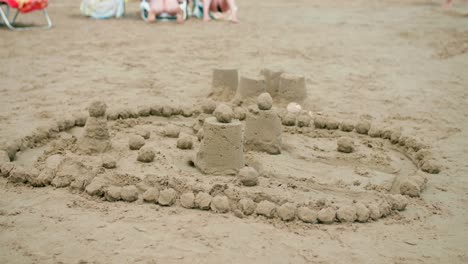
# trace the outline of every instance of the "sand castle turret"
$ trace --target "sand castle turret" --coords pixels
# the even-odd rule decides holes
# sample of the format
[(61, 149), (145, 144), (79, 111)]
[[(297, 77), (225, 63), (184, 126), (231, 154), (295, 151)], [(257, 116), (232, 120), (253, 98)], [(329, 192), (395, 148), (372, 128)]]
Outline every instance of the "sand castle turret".
[(210, 96), (218, 99), (224, 101), (228, 101), (232, 99), (235, 95), (237, 91), (239, 82), (238, 71), (237, 69), (227, 68), (219, 68), (213, 70), (212, 83), (212, 90)]
[(283, 73), (284, 72), (280, 69), (270, 68), (265, 68), (261, 70), (261, 75), (263, 75), (265, 79), (267, 92), (273, 97), (277, 96), (279, 92), (279, 87), (280, 77)]
[(306, 99), (307, 95), (306, 87), (305, 78), (304, 76), (286, 73), (282, 73), (279, 79), (278, 94), (281, 100), (285, 100), (288, 102), (302, 102)]
[(270, 154), (281, 154), (281, 138), (282, 128), (281, 121), (276, 111), (272, 109), (272, 97), (267, 93), (262, 93), (257, 100), (258, 111), (252, 111), (247, 115), (245, 133), (245, 146), (246, 150), (250, 150), (266, 152)]
[(196, 159), (195, 164), (203, 173), (210, 174), (236, 174), (239, 170), (245, 166), (244, 159), (242, 128), (242, 123), (238, 120), (233, 120), (233, 112), (231, 108), (224, 104), (219, 104), (214, 112), (214, 117), (210, 117), (205, 120), (203, 128), (204, 134)]
[(237, 91), (236, 98), (248, 103), (251, 102), (255, 102), (256, 98), (261, 94), (266, 92), (266, 85), (265, 78), (262, 76), (241, 76), (239, 86)]
[(111, 148), (111, 143), (107, 125), (106, 110), (107, 107), (106, 104), (100, 101), (95, 101), (90, 104), (88, 111), (89, 111), (89, 117), (86, 122), (82, 136), (78, 139), (78, 149), (82, 152), (87, 154), (100, 153), (107, 151)]

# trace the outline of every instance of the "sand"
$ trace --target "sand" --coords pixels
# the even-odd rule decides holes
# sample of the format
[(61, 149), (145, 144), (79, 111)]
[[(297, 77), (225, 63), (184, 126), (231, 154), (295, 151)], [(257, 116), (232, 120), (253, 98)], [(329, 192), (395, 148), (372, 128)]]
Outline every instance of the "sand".
[[(466, 7), (456, 1), (454, 9), (445, 11), (437, 3), (419, 0), (357, 1), (255, 1), (239, 0), (241, 24), (189, 22), (182, 27), (172, 24), (146, 25), (138, 18), (136, 1), (127, 5), (128, 16), (120, 20), (95, 21), (80, 17), (78, 9), (79, 1), (51, 1), (49, 11), (56, 26), (52, 31), (11, 32), (0, 29), (0, 57), (0, 145), (6, 144), (13, 147), (7, 156), (17, 155), (15, 164), (21, 164), (27, 170), (14, 169), (15, 179), (21, 182), (39, 179), (49, 182), (44, 189), (0, 179), (0, 263), (7, 263), (153, 263), (243, 263), (247, 262), (266, 263), (466, 263), (467, 176), (468, 130), (467, 101), (468, 69)], [(239, 218), (232, 212), (217, 215), (210, 210), (186, 209), (177, 203), (165, 208), (153, 203), (115, 201), (111, 203), (104, 199), (121, 200), (121, 188), (110, 188), (109, 182), (136, 186), (141, 197), (143, 191), (132, 176), (148, 171), (159, 176), (160, 191), (173, 187), (180, 195), (189, 191), (169, 176), (195, 174), (198, 181), (204, 178), (195, 169), (185, 164), (187, 155), (195, 151), (199, 144), (195, 142), (193, 150), (178, 150), (176, 138), (164, 138), (158, 135), (167, 124), (167, 119), (152, 114), (166, 115), (186, 133), (191, 133), (191, 121), (174, 116), (184, 104), (198, 106), (211, 93), (212, 69), (239, 69), (239, 76), (259, 73), (266, 67), (305, 77), (307, 96), (301, 107), (334, 122), (325, 122), (324, 129), (292, 126), (284, 129), (282, 155), (246, 153), (246, 161), (262, 165), (258, 187), (235, 186), (235, 176), (220, 176), (199, 183), (185, 182), (195, 195), (204, 191), (216, 197), (223, 193), (232, 201), (238, 195), (255, 203), (232, 204), (231, 209), (240, 208), (245, 217)], [(52, 134), (61, 134), (75, 123), (83, 127), (89, 103), (99, 99), (106, 103), (108, 119), (133, 118), (108, 122), (112, 145), (111, 154), (124, 153), (116, 160), (117, 168), (102, 168), (102, 154), (95, 154), (90, 162), (79, 160), (84, 166), (72, 165), (76, 173), (60, 173), (54, 183), (58, 186), (66, 185), (69, 178), (98, 168), (99, 176), (93, 180), (84, 193), (78, 191), (87, 180), (74, 181), (76, 187), (54, 188), (49, 186), (51, 172), (35, 175), (29, 167), (44, 149), (40, 146)], [(304, 223), (299, 219), (284, 222), (276, 216), (276, 210), (265, 211), (270, 218), (250, 213), (265, 199), (278, 206), (295, 200), (313, 212), (307, 218), (315, 223)], [(374, 199), (374, 191), (389, 183), (388, 175), (410, 175), (411, 183), (401, 185), (416, 198), (407, 197), (407, 204), (397, 196), (384, 201)], [(128, 138), (143, 128), (152, 131), (146, 144), (159, 153), (151, 163), (137, 162), (137, 151), (128, 151)], [(351, 201), (365, 199), (370, 218), (364, 223), (338, 223), (335, 215), (342, 205), (356, 206), (356, 217), (365, 220), (366, 210)], [(425, 186), (411, 177), (416, 167), (405, 155), (415, 156), (421, 144), (430, 145), (431, 156), (420, 155), (420, 166), (427, 172)], [(358, 120), (369, 120), (374, 137), (335, 129), (345, 120), (356, 126)], [(53, 143), (49, 156), (69, 152), (75, 139), (63, 135), (62, 139)], [(355, 152), (347, 154), (336, 152), (336, 140), (343, 136), (352, 137), (356, 145)], [(322, 208), (330, 208), (331, 225), (316, 223), (313, 216)], [(13, 168), (0, 163), (0, 172), (9, 174)], [(26, 146), (15, 141), (26, 136), (30, 137)], [(411, 146), (406, 155), (394, 150)], [(326, 196), (303, 195), (313, 190)], [(16, 151), (35, 146), (31, 151)], [(33, 15), (25, 21), (40, 17)], [(357, 195), (364, 191), (368, 197)]]

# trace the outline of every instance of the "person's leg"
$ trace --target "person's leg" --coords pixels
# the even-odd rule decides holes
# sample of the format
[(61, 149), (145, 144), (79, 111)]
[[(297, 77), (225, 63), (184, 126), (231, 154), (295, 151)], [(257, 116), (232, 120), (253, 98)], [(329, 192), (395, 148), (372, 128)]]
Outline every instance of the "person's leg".
[(179, 23), (183, 23), (184, 21), (183, 15), (183, 11), (180, 7), (178, 1), (179, 0), (165, 0), (165, 12), (166, 12), (171, 15), (176, 15), (178, 24)]
[(231, 10), (232, 22), (237, 23), (239, 22), (237, 15), (237, 6), (235, 2), (235, 0), (225, 0), (225, 5), (227, 1), (227, 5), (230, 10)]
[(211, 3), (209, 10), (212, 12), (220, 12), (225, 14), (226, 13), (231, 12), (232, 20), (232, 22), (237, 23), (238, 23), (237, 12), (237, 6), (235, 2), (235, 0), (212, 0)]
[(213, 3), (212, 2), (217, 0), (203, 0), (203, 19), (206, 23), (206, 21), (210, 21), (209, 10), (210, 12), (210, 7)]
[(154, 22), (156, 18), (156, 16), (162, 13), (163, 11), (163, 1), (165, 0), (151, 0), (150, 5), (150, 10), (148, 16), (148, 22)]

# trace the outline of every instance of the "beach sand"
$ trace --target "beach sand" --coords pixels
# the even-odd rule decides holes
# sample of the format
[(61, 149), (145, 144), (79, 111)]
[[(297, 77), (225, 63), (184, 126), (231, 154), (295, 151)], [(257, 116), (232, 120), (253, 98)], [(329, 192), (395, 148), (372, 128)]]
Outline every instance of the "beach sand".
[[(467, 263), (468, 231), (468, 73), (468, 5), (456, 2), (453, 9), (442, 9), (439, 2), (419, 0), (358, 1), (336, 0), (331, 1), (285, 0), (260, 1), (238, 0), (240, 25), (219, 21), (207, 23), (191, 19), (183, 26), (172, 23), (145, 24), (139, 17), (138, 2), (127, 3), (127, 14), (123, 19), (94, 20), (80, 16), (78, 0), (50, 0), (49, 12), (54, 24), (54, 29), (17, 32), (0, 29), (0, 144), (24, 137), (38, 127), (77, 112), (83, 112), (93, 99), (103, 100), (110, 110), (144, 105), (189, 103), (196, 105), (210, 94), (213, 68), (238, 68), (241, 75), (257, 74), (265, 67), (280, 68), (288, 72), (305, 76), (308, 96), (302, 106), (315, 114), (320, 113), (342, 120), (371, 120), (373, 124), (402, 129), (405, 133), (428, 144), (441, 167), (440, 174), (426, 174), (428, 183), (420, 198), (410, 198), (407, 209), (384, 219), (367, 223), (320, 225), (302, 225), (253, 217), (241, 219), (231, 214), (218, 214), (197, 210), (187, 210), (179, 206), (167, 207), (144, 203), (106, 202), (86, 194), (52, 187), (34, 188), (0, 179), (0, 263)], [(283, 139), (288, 154), (294, 149), (307, 152), (302, 140), (288, 134)], [(311, 162), (303, 163), (305, 173), (334, 174)], [(40, 13), (19, 17), (23, 22), (38, 21)], [(282, 153), (274, 161), (286, 167), (291, 161)], [(262, 156), (265, 163), (272, 162), (272, 158)], [(329, 143), (316, 143), (320, 147)]]

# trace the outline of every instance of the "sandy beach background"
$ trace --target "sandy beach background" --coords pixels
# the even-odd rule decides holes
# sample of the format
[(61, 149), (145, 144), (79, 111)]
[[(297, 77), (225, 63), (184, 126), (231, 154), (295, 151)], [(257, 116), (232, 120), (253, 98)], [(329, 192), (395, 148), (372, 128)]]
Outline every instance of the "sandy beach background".
[[(39, 126), (73, 111), (83, 110), (92, 99), (101, 98), (112, 108), (148, 104), (152, 102), (198, 102), (210, 92), (212, 68), (235, 67), (245, 74), (258, 73), (263, 67), (277, 67), (306, 76), (309, 95), (304, 107), (316, 112), (323, 112), (343, 119), (365, 116), (384, 124), (404, 127), (406, 131), (430, 144), (443, 169), (442, 173), (429, 176), (429, 183), (420, 200), (423, 205), (402, 213), (403, 220), (389, 219), (366, 224), (334, 225), (311, 225), (308, 229), (270, 225), (254, 219), (239, 219), (232, 215), (221, 215), (146, 204), (106, 203), (50, 187), (36, 189), (8, 184), (5, 179), (0, 179), (0, 263), (468, 263), (468, 230), (468, 5), (456, 1), (453, 9), (443, 9), (437, 1), (344, 1), (279, 0), (263, 1), (238, 0), (240, 23), (188, 21), (182, 26), (171, 23), (146, 24), (140, 19), (138, 2), (128, 3), (126, 16), (122, 19), (94, 20), (80, 16), (78, 0), (51, 0), (49, 10), (55, 28), (45, 31), (10, 32), (3, 27), (0, 31), (0, 143), (20, 138)], [(40, 20), (39, 13), (21, 18), (24, 22)]]

